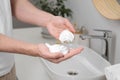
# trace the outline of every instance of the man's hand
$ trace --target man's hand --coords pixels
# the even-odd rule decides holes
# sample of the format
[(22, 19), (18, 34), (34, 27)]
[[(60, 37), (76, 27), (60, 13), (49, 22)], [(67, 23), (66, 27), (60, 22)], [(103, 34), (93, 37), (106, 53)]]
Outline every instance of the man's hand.
[(49, 61), (54, 63), (58, 63), (67, 59), (71, 57), (80, 53), (80, 52), (84, 49), (80, 47), (75, 49), (72, 49), (68, 52), (70, 53), (68, 53), (65, 55), (64, 55), (61, 53), (60, 52), (56, 53), (51, 53), (47, 47), (46, 45), (42, 44), (41, 43), (38, 47), (38, 48), (40, 52), (39, 54), (40, 56), (41, 57), (48, 60)]
[(57, 39), (58, 39), (60, 32), (64, 30), (65, 29), (67, 29), (71, 31), (71, 32), (75, 32), (75, 31), (71, 23), (65, 18), (59, 16), (55, 16), (51, 14), (41, 10), (32, 5), (29, 0), (11, 0), (12, 9), (12, 13), (17, 19), (22, 21), (28, 23), (40, 26), (47, 27), (47, 28), (51, 35)]
[(67, 29), (74, 33), (75, 31), (75, 30), (72, 25), (69, 21), (70, 20), (68, 20), (65, 18), (59, 16), (56, 16), (52, 17), (46, 26), (47, 26), (47, 28), (51, 35), (57, 39), (58, 39), (60, 34), (63, 30)]

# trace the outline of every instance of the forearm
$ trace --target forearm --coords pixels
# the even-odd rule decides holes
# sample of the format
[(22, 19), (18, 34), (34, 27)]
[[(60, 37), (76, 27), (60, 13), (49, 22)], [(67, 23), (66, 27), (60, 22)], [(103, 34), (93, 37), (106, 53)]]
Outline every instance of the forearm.
[(7, 52), (16, 53), (28, 55), (34, 56), (38, 56), (38, 52), (39, 53), (37, 45), (33, 44), (27, 43), (13, 39), (1, 34), (0, 35), (0, 52)]
[(38, 9), (34, 6), (27, 0), (11, 0), (12, 8), (12, 12), (15, 17), (18, 17), (16, 18), (24, 22), (26, 22), (32, 24), (44, 26), (46, 26), (48, 22), (49, 22), (52, 17), (55, 17), (53, 15), (43, 11), (39, 9)]

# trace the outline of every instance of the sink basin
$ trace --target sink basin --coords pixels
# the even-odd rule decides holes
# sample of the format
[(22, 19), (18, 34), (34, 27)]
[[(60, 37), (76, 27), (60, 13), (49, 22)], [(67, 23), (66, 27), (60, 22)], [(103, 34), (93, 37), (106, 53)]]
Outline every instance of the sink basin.
[(45, 71), (48, 73), (51, 79), (52, 80), (106, 80), (106, 78), (104, 72), (104, 68), (111, 65), (110, 64), (107, 60), (106, 60), (103, 58), (97, 53), (91, 49), (87, 47), (83, 46), (81, 46), (85, 48), (84, 49), (80, 54), (76, 55), (73, 57), (69, 59), (58, 64), (52, 63), (44, 59), (40, 58), (44, 66)]

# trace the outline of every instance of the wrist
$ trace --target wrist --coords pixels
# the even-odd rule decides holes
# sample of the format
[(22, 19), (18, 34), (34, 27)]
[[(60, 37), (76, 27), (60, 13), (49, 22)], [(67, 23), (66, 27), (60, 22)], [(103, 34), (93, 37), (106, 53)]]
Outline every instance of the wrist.
[(40, 53), (38, 46), (39, 45), (32, 45), (29, 49), (28, 53), (29, 52), (28, 54), (32, 56), (39, 57), (39, 53)]
[[(37, 21), (36, 21), (39, 26), (47, 27), (47, 26), (55, 16), (49, 13), (39, 10), (41, 12), (38, 12), (37, 20), (38, 19)], [(41, 17), (38, 17), (39, 16)]]
[(46, 28), (49, 27), (50, 24), (56, 16), (50, 14), (49, 19), (48, 17), (45, 23), (45, 26)]
[(38, 48), (36, 44), (28, 44), (24, 46), (19, 49), (17, 50), (19, 50), (18, 53), (19, 53), (31, 56), (38, 57), (39, 56), (39, 52)]

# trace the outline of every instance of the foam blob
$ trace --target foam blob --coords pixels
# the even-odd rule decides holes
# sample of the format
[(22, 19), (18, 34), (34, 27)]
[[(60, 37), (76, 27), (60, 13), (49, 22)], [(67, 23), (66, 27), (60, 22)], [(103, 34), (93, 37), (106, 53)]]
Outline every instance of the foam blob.
[(47, 43), (44, 44), (50, 49), (48, 50), (52, 53), (60, 52), (64, 54), (64, 55), (68, 53), (69, 51), (69, 49), (67, 47), (60, 44), (57, 44), (51, 45)]
[(74, 36), (73, 33), (68, 30), (64, 30), (60, 33), (59, 40), (60, 40), (62, 44), (63, 43), (67, 42), (68, 43), (73, 41), (74, 40)]

